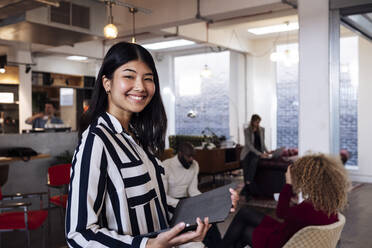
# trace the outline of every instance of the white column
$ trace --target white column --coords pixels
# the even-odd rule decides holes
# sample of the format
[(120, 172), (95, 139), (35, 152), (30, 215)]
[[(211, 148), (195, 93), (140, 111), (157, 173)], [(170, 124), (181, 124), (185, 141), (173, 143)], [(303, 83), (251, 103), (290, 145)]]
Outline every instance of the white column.
[[(19, 89), (19, 130), (21, 133), (23, 129), (30, 129), (32, 125), (25, 124), (25, 120), (32, 115), (32, 73), (31, 69), (27, 74), (26, 71), (26, 65), (19, 65), (19, 82), (20, 80)], [(27, 51), (17, 51), (16, 56), (17, 62), (22, 63), (31, 63), (31, 53)]]
[(168, 137), (175, 134), (175, 95), (174, 66), (174, 62), (173, 64), (174, 59), (172, 55), (166, 54), (152, 54), (155, 61), (160, 83), (160, 89), (163, 102), (167, 116), (168, 123), (167, 124), (167, 129), (165, 145), (167, 149), (169, 146), (169, 142)]
[(244, 142), (244, 138), (243, 125), (245, 121), (244, 118), (246, 111), (246, 106), (245, 101), (246, 97), (245, 88), (246, 84), (245, 77), (245, 55), (238, 53), (234, 51), (230, 51), (230, 71), (229, 94), (229, 115), (230, 135), (236, 143), (241, 144)]
[(322, 0), (298, 0), (299, 27), (299, 54), (300, 58), (299, 65), (299, 154), (302, 155), (308, 151), (329, 153), (331, 151), (330, 104), (329, 65), (329, 2)]

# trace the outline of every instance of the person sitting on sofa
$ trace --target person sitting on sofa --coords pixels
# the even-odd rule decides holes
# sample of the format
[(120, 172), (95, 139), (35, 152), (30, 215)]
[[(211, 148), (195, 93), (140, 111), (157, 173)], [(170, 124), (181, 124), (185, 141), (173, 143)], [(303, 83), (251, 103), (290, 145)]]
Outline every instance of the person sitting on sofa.
[[(230, 225), (219, 247), (219, 248), (242, 247), (249, 245), (256, 248), (277, 248), (281, 247), (298, 231), (306, 226), (315, 225), (326, 225), (334, 223), (338, 221), (338, 212), (344, 208), (347, 203), (347, 194), (349, 186), (349, 182), (346, 171), (339, 158), (335, 158), (322, 154), (308, 155), (296, 160), (292, 166), (288, 167), (286, 175), (286, 184), (283, 188), (280, 194), (276, 212), (277, 217), (285, 220), (281, 222), (253, 209), (246, 207), (241, 209), (236, 215)], [(305, 199), (301, 202), (292, 206), (291, 201), (293, 196), (300, 191)]]
[[(165, 174), (163, 177), (164, 188), (167, 195), (168, 208), (170, 212), (174, 211), (180, 199), (195, 196), (201, 194), (198, 188), (198, 180), (199, 166), (197, 161), (192, 157), (195, 155), (195, 151), (191, 143), (187, 142), (179, 144), (177, 155), (162, 162), (165, 170)], [(214, 223), (208, 231), (203, 242), (207, 247), (216, 247), (221, 240), (221, 235), (216, 225)]]
[(273, 153), (268, 150), (265, 144), (265, 129), (260, 126), (261, 118), (258, 114), (254, 114), (251, 116), (251, 120), (248, 127), (244, 129), (245, 145), (242, 150), (241, 155), (242, 164), (244, 180), (245, 186), (242, 192), (246, 194), (246, 200), (250, 199), (250, 194), (255, 192), (255, 186), (253, 181), (256, 171), (259, 158), (268, 158), (270, 153)]

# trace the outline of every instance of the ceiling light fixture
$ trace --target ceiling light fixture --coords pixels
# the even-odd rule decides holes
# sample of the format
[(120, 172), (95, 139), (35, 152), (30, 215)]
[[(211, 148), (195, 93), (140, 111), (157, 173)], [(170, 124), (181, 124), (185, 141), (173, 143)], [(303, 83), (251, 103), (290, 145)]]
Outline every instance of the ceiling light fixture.
[(299, 27), (298, 22), (292, 22), (294, 23), (287, 22), (282, 24), (269, 26), (257, 28), (248, 29), (248, 32), (252, 33), (256, 35), (262, 35), (272, 33), (284, 32), (288, 31), (297, 30)]
[(157, 50), (169, 48), (176, 47), (185, 46), (195, 44), (195, 42), (183, 39), (178, 39), (176, 40), (166, 41), (153, 43), (143, 44), (142, 46), (150, 50)]
[(7, 65), (7, 55), (4, 55), (0, 56), (0, 73), (3, 74), (6, 72), (5, 66)]
[(108, 1), (109, 9), (109, 22), (104, 28), (104, 36), (109, 39), (114, 39), (116, 38), (118, 34), (118, 30), (116, 26), (113, 23), (112, 6), (112, 0)]
[(75, 56), (71, 56), (65, 57), (69, 60), (78, 61), (86, 61), (88, 58), (84, 56), (77, 56), (73, 55)]

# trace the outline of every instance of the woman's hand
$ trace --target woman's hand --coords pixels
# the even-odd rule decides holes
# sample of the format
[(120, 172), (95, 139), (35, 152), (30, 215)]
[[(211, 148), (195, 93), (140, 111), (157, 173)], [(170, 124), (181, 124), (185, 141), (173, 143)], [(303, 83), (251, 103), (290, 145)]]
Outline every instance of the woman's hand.
[(198, 225), (196, 231), (190, 231), (182, 234), (178, 234), (185, 228), (185, 223), (180, 223), (178, 224), (170, 230), (166, 232), (160, 233), (157, 237), (153, 239), (149, 239), (146, 245), (146, 248), (171, 248), (171, 247), (190, 242), (198, 242), (203, 240), (210, 226), (208, 217), (206, 217), (203, 224), (200, 218), (196, 219)]
[(232, 208), (231, 207), (230, 212), (235, 212), (239, 199), (239, 195), (237, 191), (231, 188), (229, 190), (231, 194)]
[(260, 157), (263, 158), (268, 158), (269, 156), (269, 154), (267, 153), (264, 153), (260, 154)]
[(286, 179), (286, 183), (291, 185), (292, 183), (291, 175), (290, 170), (291, 170), (291, 166), (288, 166), (285, 176)]

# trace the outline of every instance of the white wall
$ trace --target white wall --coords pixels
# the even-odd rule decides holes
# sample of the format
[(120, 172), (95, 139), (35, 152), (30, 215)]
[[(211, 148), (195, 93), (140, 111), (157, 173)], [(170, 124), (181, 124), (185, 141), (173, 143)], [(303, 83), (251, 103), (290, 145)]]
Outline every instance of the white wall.
[(363, 38), (359, 38), (359, 78), (358, 101), (358, 169), (353, 169), (349, 171), (352, 179), (356, 181), (372, 182), (372, 168), (371, 164), (372, 158), (371, 153), (372, 131), (372, 117), (371, 113), (372, 99), (371, 97), (372, 93), (372, 73), (371, 69), (372, 49), (372, 42), (368, 41)]
[[(19, 96), (19, 130), (21, 133), (23, 129), (29, 129), (31, 125), (25, 124), (25, 120), (32, 115), (32, 99), (31, 76), (32, 74), (30, 70), (27, 74), (25, 71), (26, 67), (25, 65), (19, 65), (19, 80), (20, 82), (18, 90)], [(31, 62), (31, 53), (24, 51), (16, 51), (16, 61), (22, 63), (27, 63)]]
[(243, 144), (244, 142), (244, 136), (243, 125), (245, 121), (245, 117), (247, 109), (245, 102), (246, 94), (245, 90), (246, 86), (245, 75), (245, 55), (236, 52), (230, 51), (230, 71), (229, 94), (229, 106), (230, 104), (229, 113), (230, 135), (236, 143)]
[(260, 115), (262, 119), (261, 124), (265, 129), (265, 143), (268, 149), (274, 149), (276, 146), (276, 110), (277, 106), (276, 91), (276, 66), (270, 59), (270, 48), (274, 46), (272, 40), (268, 39), (269, 40), (259, 40), (254, 42), (254, 53), (250, 55), (247, 55), (247, 110), (247, 123), (249, 122), (252, 114), (256, 114)]

